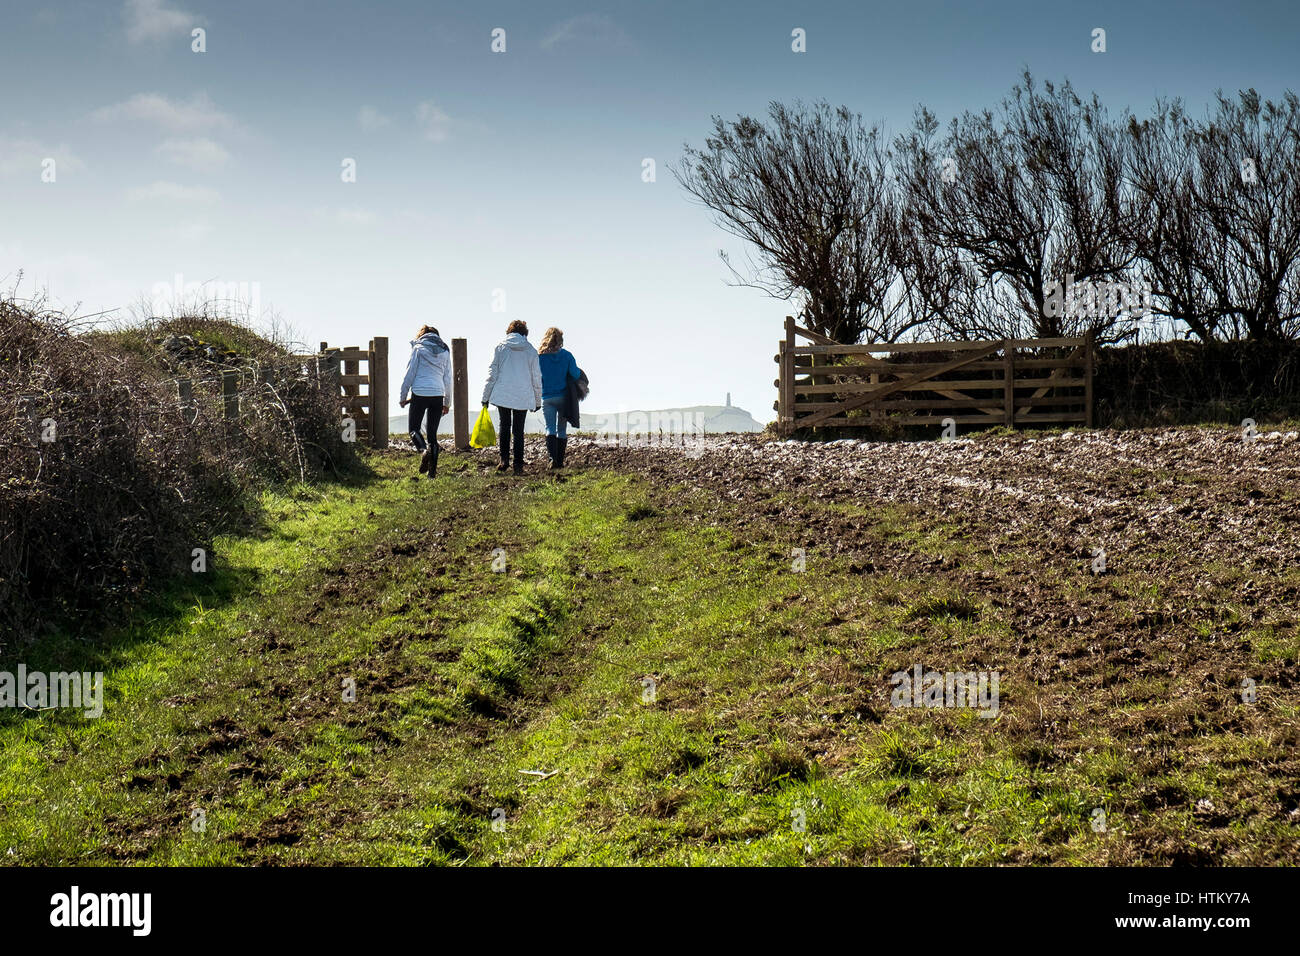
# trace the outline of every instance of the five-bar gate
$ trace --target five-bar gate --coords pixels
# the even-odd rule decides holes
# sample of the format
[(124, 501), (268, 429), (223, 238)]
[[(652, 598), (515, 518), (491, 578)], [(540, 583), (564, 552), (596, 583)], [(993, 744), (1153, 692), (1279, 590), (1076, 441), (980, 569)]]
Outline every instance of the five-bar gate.
[[(805, 428), (871, 426), (888, 417), (903, 425), (939, 424), (949, 420), (959, 424), (1025, 426), (1076, 423), (1092, 427), (1093, 337), (1040, 339), (844, 345), (797, 325), (792, 317), (786, 317), (786, 334), (778, 355), (778, 428), (785, 436)], [(796, 344), (796, 336), (809, 340), (811, 344)]]

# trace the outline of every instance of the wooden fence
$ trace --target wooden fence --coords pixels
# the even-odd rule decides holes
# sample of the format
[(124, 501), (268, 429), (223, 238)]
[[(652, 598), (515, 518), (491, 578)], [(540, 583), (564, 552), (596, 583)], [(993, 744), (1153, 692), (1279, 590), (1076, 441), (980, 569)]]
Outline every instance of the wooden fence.
[[(323, 341), (318, 355), (294, 355), (278, 364), (319, 377), (321, 387), (328, 389), (332, 381), (339, 399), (340, 421), (352, 419), (357, 441), (368, 441), (374, 448), (386, 448), (389, 434), (387, 413), (388, 395), (388, 341), (386, 337), (375, 337), (365, 350), (355, 347), (332, 347)], [(240, 394), (243, 388), (275, 384), (276, 366), (267, 365), (249, 368), (224, 370), (219, 374), (224, 418), (235, 419), (241, 415)], [(179, 378), (176, 382), (179, 403), (183, 409), (193, 408), (195, 399), (193, 380)], [(364, 374), (360, 368), (362, 362), (367, 365)]]
[[(351, 418), (356, 424), (358, 441), (369, 441), (374, 448), (386, 448), (388, 441), (388, 338), (376, 337), (370, 341), (367, 349), (363, 350), (358, 347), (330, 347), (327, 342), (321, 342), (320, 355), (328, 373), (335, 381), (339, 389), (341, 418)], [(366, 372), (362, 372), (359, 365), (366, 363)]]
[[(319, 355), (292, 356), (288, 364), (300, 363), (304, 369), (315, 369), (325, 388), (331, 379), (338, 391), (340, 418), (354, 420), (357, 441), (368, 441), (374, 448), (387, 448), (389, 436), (388, 404), (389, 392), (389, 350), (387, 337), (377, 337), (369, 341), (368, 348), (331, 346), (322, 341)], [(454, 448), (469, 450), (469, 420), (468, 381), (466, 364), (467, 340), (455, 337), (451, 344), (453, 371), (453, 418)], [(226, 418), (237, 418), (240, 413), (240, 389), (260, 381), (270, 382), (271, 371), (267, 369), (225, 370), (221, 375), (221, 390)], [(193, 402), (193, 383), (185, 378), (177, 381), (178, 396), (183, 406)]]
[[(881, 424), (888, 417), (903, 425), (941, 424), (949, 419), (958, 424), (1022, 426), (1076, 423), (1092, 427), (1092, 386), (1094, 345), (1092, 337), (952, 342), (844, 345), (798, 325), (787, 316), (784, 340), (775, 359), (778, 363), (778, 429), (783, 436), (811, 427), (861, 427)], [(796, 336), (809, 340), (811, 344), (796, 344)]]
[[(200, 388), (205, 400), (218, 400), (219, 414), (230, 420), (241, 417), (241, 400), (246, 404), (250, 389), (273, 388), (280, 376), (286, 374), (305, 375), (316, 378), (322, 388), (329, 388), (331, 381), (338, 394), (340, 421), (351, 419), (355, 426), (356, 440), (369, 442), (374, 448), (387, 448), (389, 436), (388, 402), (389, 394), (389, 350), (387, 337), (374, 337), (365, 348), (332, 346), (323, 341), (317, 355), (290, 355), (272, 364), (259, 364), (236, 369), (224, 369), (203, 380), (175, 379), (179, 407), (192, 415), (197, 412)], [(453, 374), (453, 418), (454, 448), (468, 451), (470, 434), (467, 365), (467, 340), (455, 337), (451, 343)], [(208, 386), (219, 386), (219, 401), (217, 394)]]

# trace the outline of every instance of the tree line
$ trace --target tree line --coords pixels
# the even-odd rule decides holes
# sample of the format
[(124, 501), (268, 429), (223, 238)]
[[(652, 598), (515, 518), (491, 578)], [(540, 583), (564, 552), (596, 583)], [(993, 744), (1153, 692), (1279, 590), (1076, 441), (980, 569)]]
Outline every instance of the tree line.
[(1300, 99), (1290, 90), (1274, 103), (1251, 89), (1232, 97), (1218, 92), (1203, 117), (1193, 117), (1179, 99), (1158, 100), (1144, 117), (1126, 110), (1113, 118), (1095, 94), (1084, 98), (1068, 83), (1037, 83), (1027, 71), (997, 107), (954, 117), (946, 128), (923, 106), (909, 129), (894, 138), (844, 106), (771, 103), (766, 119), (716, 117), (702, 148), (688, 146), (673, 172), (685, 191), (711, 211), (720, 227), (747, 242), (747, 262), (738, 264), (721, 254), (737, 282), (798, 303), (807, 326), (840, 342), (1073, 336), (1093, 332), (1101, 344), (1195, 336), (1204, 341), (1279, 341), (1300, 338)]

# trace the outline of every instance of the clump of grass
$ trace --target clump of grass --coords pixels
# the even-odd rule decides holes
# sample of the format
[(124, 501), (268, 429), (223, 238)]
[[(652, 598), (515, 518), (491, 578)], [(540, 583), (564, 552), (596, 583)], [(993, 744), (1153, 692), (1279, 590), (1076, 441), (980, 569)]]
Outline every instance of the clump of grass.
[(529, 586), (509, 600), (497, 618), (485, 624), (473, 625), (468, 648), (459, 661), (456, 684), (458, 695), (473, 709), (490, 714), (499, 711), (507, 698), (516, 694), (527, 671), (568, 610), (561, 595), (544, 583)]
[(901, 777), (922, 777), (929, 769), (924, 753), (920, 748), (906, 742), (898, 735), (886, 732), (882, 737), (879, 752), (879, 760), (881, 768), (888, 776)]
[(1292, 666), (1300, 656), (1300, 631), (1282, 629), (1270, 624), (1248, 632), (1247, 636), (1251, 641), (1259, 660), (1265, 663), (1276, 660)]
[(462, 862), (470, 858), (470, 845), (473, 841), (475, 827), (461, 812), (441, 806), (435, 806), (428, 812), (420, 841), (429, 856), (427, 863), (437, 865)]
[(747, 783), (756, 792), (763, 792), (783, 783), (797, 781), (806, 781), (815, 775), (816, 765), (808, 761), (804, 755), (787, 743), (779, 740), (760, 748), (754, 754), (746, 771)]
[(979, 605), (960, 597), (929, 597), (914, 605), (906, 618), (910, 621), (947, 617), (962, 620), (971, 620), (977, 618), (983, 610)]

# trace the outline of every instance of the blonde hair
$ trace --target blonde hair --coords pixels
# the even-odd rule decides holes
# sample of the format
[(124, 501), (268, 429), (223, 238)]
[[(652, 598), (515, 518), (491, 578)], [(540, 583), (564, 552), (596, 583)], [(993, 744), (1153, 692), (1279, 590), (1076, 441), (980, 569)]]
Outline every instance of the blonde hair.
[(548, 353), (560, 350), (563, 346), (563, 332), (559, 329), (555, 327), (550, 327), (544, 333), (538, 349), (539, 353)]

